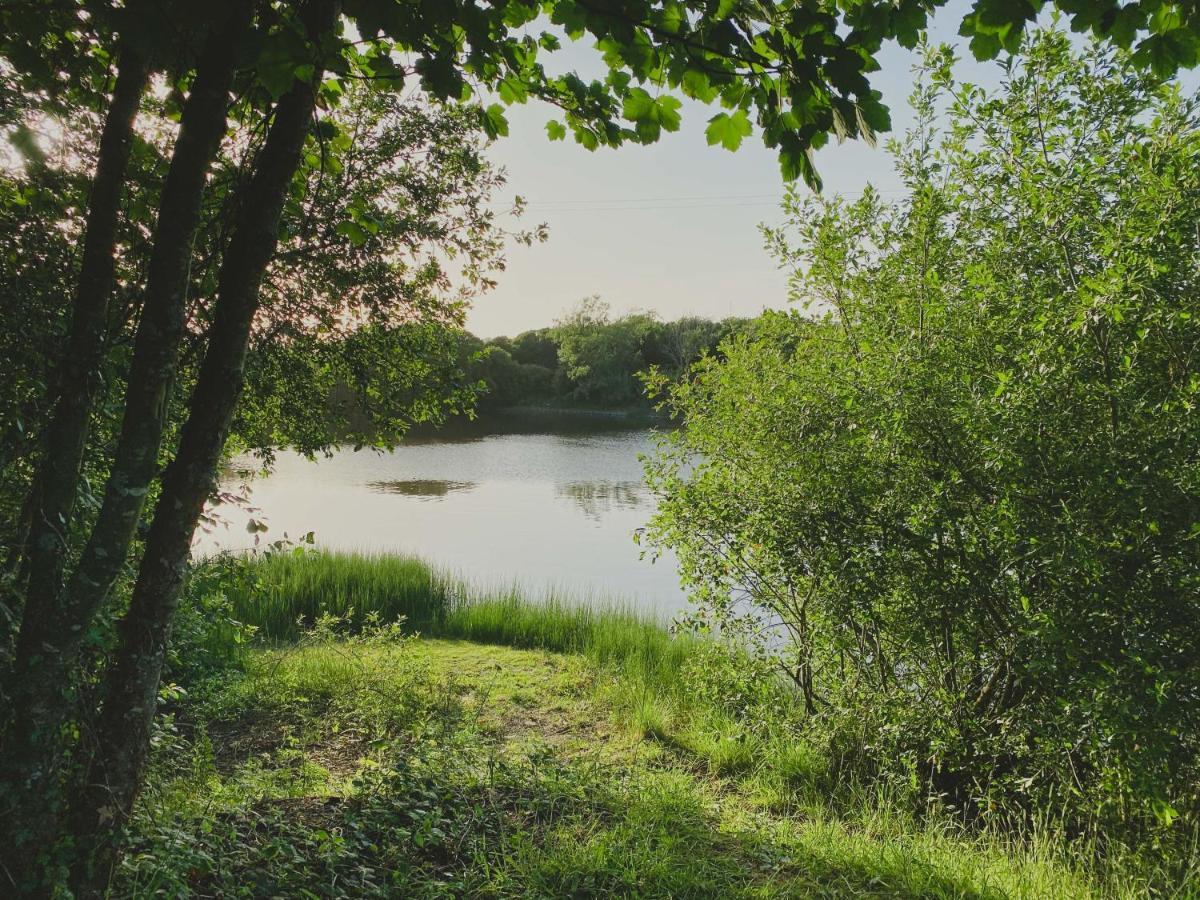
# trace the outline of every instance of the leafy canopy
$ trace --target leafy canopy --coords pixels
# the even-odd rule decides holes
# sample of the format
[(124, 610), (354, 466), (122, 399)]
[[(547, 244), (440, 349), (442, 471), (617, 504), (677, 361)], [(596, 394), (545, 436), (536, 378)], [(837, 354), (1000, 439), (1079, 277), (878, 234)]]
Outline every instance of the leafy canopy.
[[(347, 79), (369, 79), (398, 90), (413, 81), (436, 99), (462, 101), (488, 93), (499, 99), (482, 110), (482, 123), (492, 136), (507, 134), (504, 107), (538, 97), (560, 108), (562, 117), (547, 124), (550, 139), (573, 138), (588, 150), (630, 142), (651, 143), (680, 125), (681, 96), (720, 106), (707, 127), (707, 141), (734, 151), (756, 126), (767, 146), (777, 149), (783, 177), (820, 185), (810, 154), (834, 137), (872, 139), (890, 126), (889, 114), (868, 76), (879, 69), (877, 54), (886, 40), (914, 47), (932, 15), (948, 0), (791, 0), (774, 4), (755, 0), (421, 0), (417, 2), (346, 0), (342, 13), (358, 38), (342, 27), (322, 41), (330, 74), (323, 90), (323, 103), (335, 103)], [(113, 57), (116, 30), (155, 57), (161, 69), (184, 84), (200, 29), (195, 15), (165, 17), (156, 4), (134, 2), (116, 10), (77, 0), (19, 0), (0, 11), (0, 54), (21, 72), (28, 87), (54, 94), (101, 82)], [(1058, 7), (1074, 27), (1133, 50), (1133, 59), (1161, 78), (1200, 61), (1200, 18), (1191, 4), (1146, 0), (973, 0), (960, 27), (980, 59), (1015, 51), (1026, 28), (1045, 8)], [(279, 96), (302, 67), (311, 66), (297, 5), (267, 5), (247, 50), (245, 101), (263, 103)], [(608, 69), (604, 77), (588, 81), (573, 72), (552, 74), (544, 60), (560, 48), (563, 31), (571, 40), (590, 40)]]

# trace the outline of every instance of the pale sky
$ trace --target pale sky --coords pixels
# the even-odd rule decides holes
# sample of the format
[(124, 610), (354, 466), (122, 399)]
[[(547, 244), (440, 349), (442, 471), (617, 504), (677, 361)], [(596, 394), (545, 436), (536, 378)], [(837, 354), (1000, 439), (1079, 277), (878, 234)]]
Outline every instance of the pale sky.
[[(548, 223), (550, 240), (532, 247), (512, 246), (497, 288), (476, 300), (467, 327), (483, 338), (549, 325), (582, 298), (598, 293), (618, 313), (635, 309), (656, 311), (665, 320), (691, 314), (714, 318), (757, 314), (764, 308), (786, 306), (786, 278), (764, 249), (758, 224), (778, 222), (783, 185), (774, 151), (766, 150), (757, 134), (747, 138), (735, 154), (706, 144), (704, 128), (717, 109), (684, 99), (681, 131), (663, 135), (658, 144), (586, 151), (569, 136), (565, 141), (549, 142), (543, 127), (555, 111), (537, 102), (509, 108), (510, 135), (497, 141), (489, 155), (509, 173), (508, 193), (521, 195), (529, 204), (524, 224)], [(893, 194), (899, 185), (881, 138), (878, 150), (860, 142), (832, 143), (816, 156), (826, 191), (857, 195), (868, 183)], [(906, 104), (917, 54), (891, 44), (881, 55), (882, 70), (871, 77), (892, 111), (893, 134), (901, 133), (910, 119)], [(598, 74), (598, 55), (585, 39), (549, 56), (547, 67), (573, 68), (585, 75)], [(965, 44), (956, 34), (967, 0), (953, 0), (935, 16), (931, 40)], [(963, 62), (962, 76), (984, 84), (996, 82), (995, 67), (972, 62)]]

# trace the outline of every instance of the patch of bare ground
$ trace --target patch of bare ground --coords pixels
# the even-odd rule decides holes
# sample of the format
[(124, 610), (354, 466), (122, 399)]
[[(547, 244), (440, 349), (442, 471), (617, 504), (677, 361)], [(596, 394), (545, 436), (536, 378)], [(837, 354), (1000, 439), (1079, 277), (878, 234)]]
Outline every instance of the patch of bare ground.
[(294, 720), (274, 712), (259, 712), (209, 727), (208, 736), (212, 744), (214, 765), (218, 773), (227, 777), (250, 759), (271, 760), (283, 749), (300, 749), (307, 760), (320, 766), (336, 777), (348, 777), (355, 774), (361, 761), (370, 751), (369, 737), (353, 729), (313, 731), (310, 727), (299, 731)]
[(609, 745), (616, 735), (608, 715), (594, 703), (592, 688), (593, 676), (574, 658), (542, 652), (451, 642), (438, 642), (429, 644), (431, 662), (459, 695), (459, 700), (485, 733), (490, 734), (501, 748), (518, 750), (540, 745), (551, 747), (569, 756)]

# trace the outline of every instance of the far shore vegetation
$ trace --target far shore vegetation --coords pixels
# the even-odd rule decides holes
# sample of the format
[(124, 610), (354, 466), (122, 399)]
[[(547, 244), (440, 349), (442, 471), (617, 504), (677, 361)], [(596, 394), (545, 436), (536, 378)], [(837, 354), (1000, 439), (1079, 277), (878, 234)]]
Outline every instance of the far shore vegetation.
[(630, 313), (615, 317), (599, 297), (585, 299), (551, 327), (483, 341), (465, 334), (462, 351), (471, 354), (465, 369), (483, 384), (477, 408), (483, 413), (504, 408), (552, 407), (566, 409), (622, 409), (632, 412), (649, 411), (654, 401), (647, 396), (641, 374), (654, 369), (675, 380), (683, 375), (701, 358), (717, 353), (724, 340), (752, 327), (752, 320), (733, 317), (717, 321), (692, 316), (665, 323), (652, 313)]

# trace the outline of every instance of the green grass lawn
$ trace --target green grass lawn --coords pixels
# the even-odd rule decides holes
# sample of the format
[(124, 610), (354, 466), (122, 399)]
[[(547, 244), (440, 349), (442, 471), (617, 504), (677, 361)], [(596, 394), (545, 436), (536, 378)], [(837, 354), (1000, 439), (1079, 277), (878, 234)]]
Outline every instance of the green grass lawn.
[[(290, 897), (1077, 897), (1100, 892), (1035, 841), (1018, 846), (901, 814), (887, 798), (830, 793), (809, 753), (774, 743), (771, 754), (719, 718), (701, 716), (666, 688), (581, 646), (569, 653), (402, 635), (394, 628), (355, 637), (311, 633), (292, 645), (249, 650), (241, 665), (175, 699), (156, 743), (154, 768), (114, 890), (115, 896)], [(1107, 885), (1104, 894), (1139, 893), (1138, 883)]]

